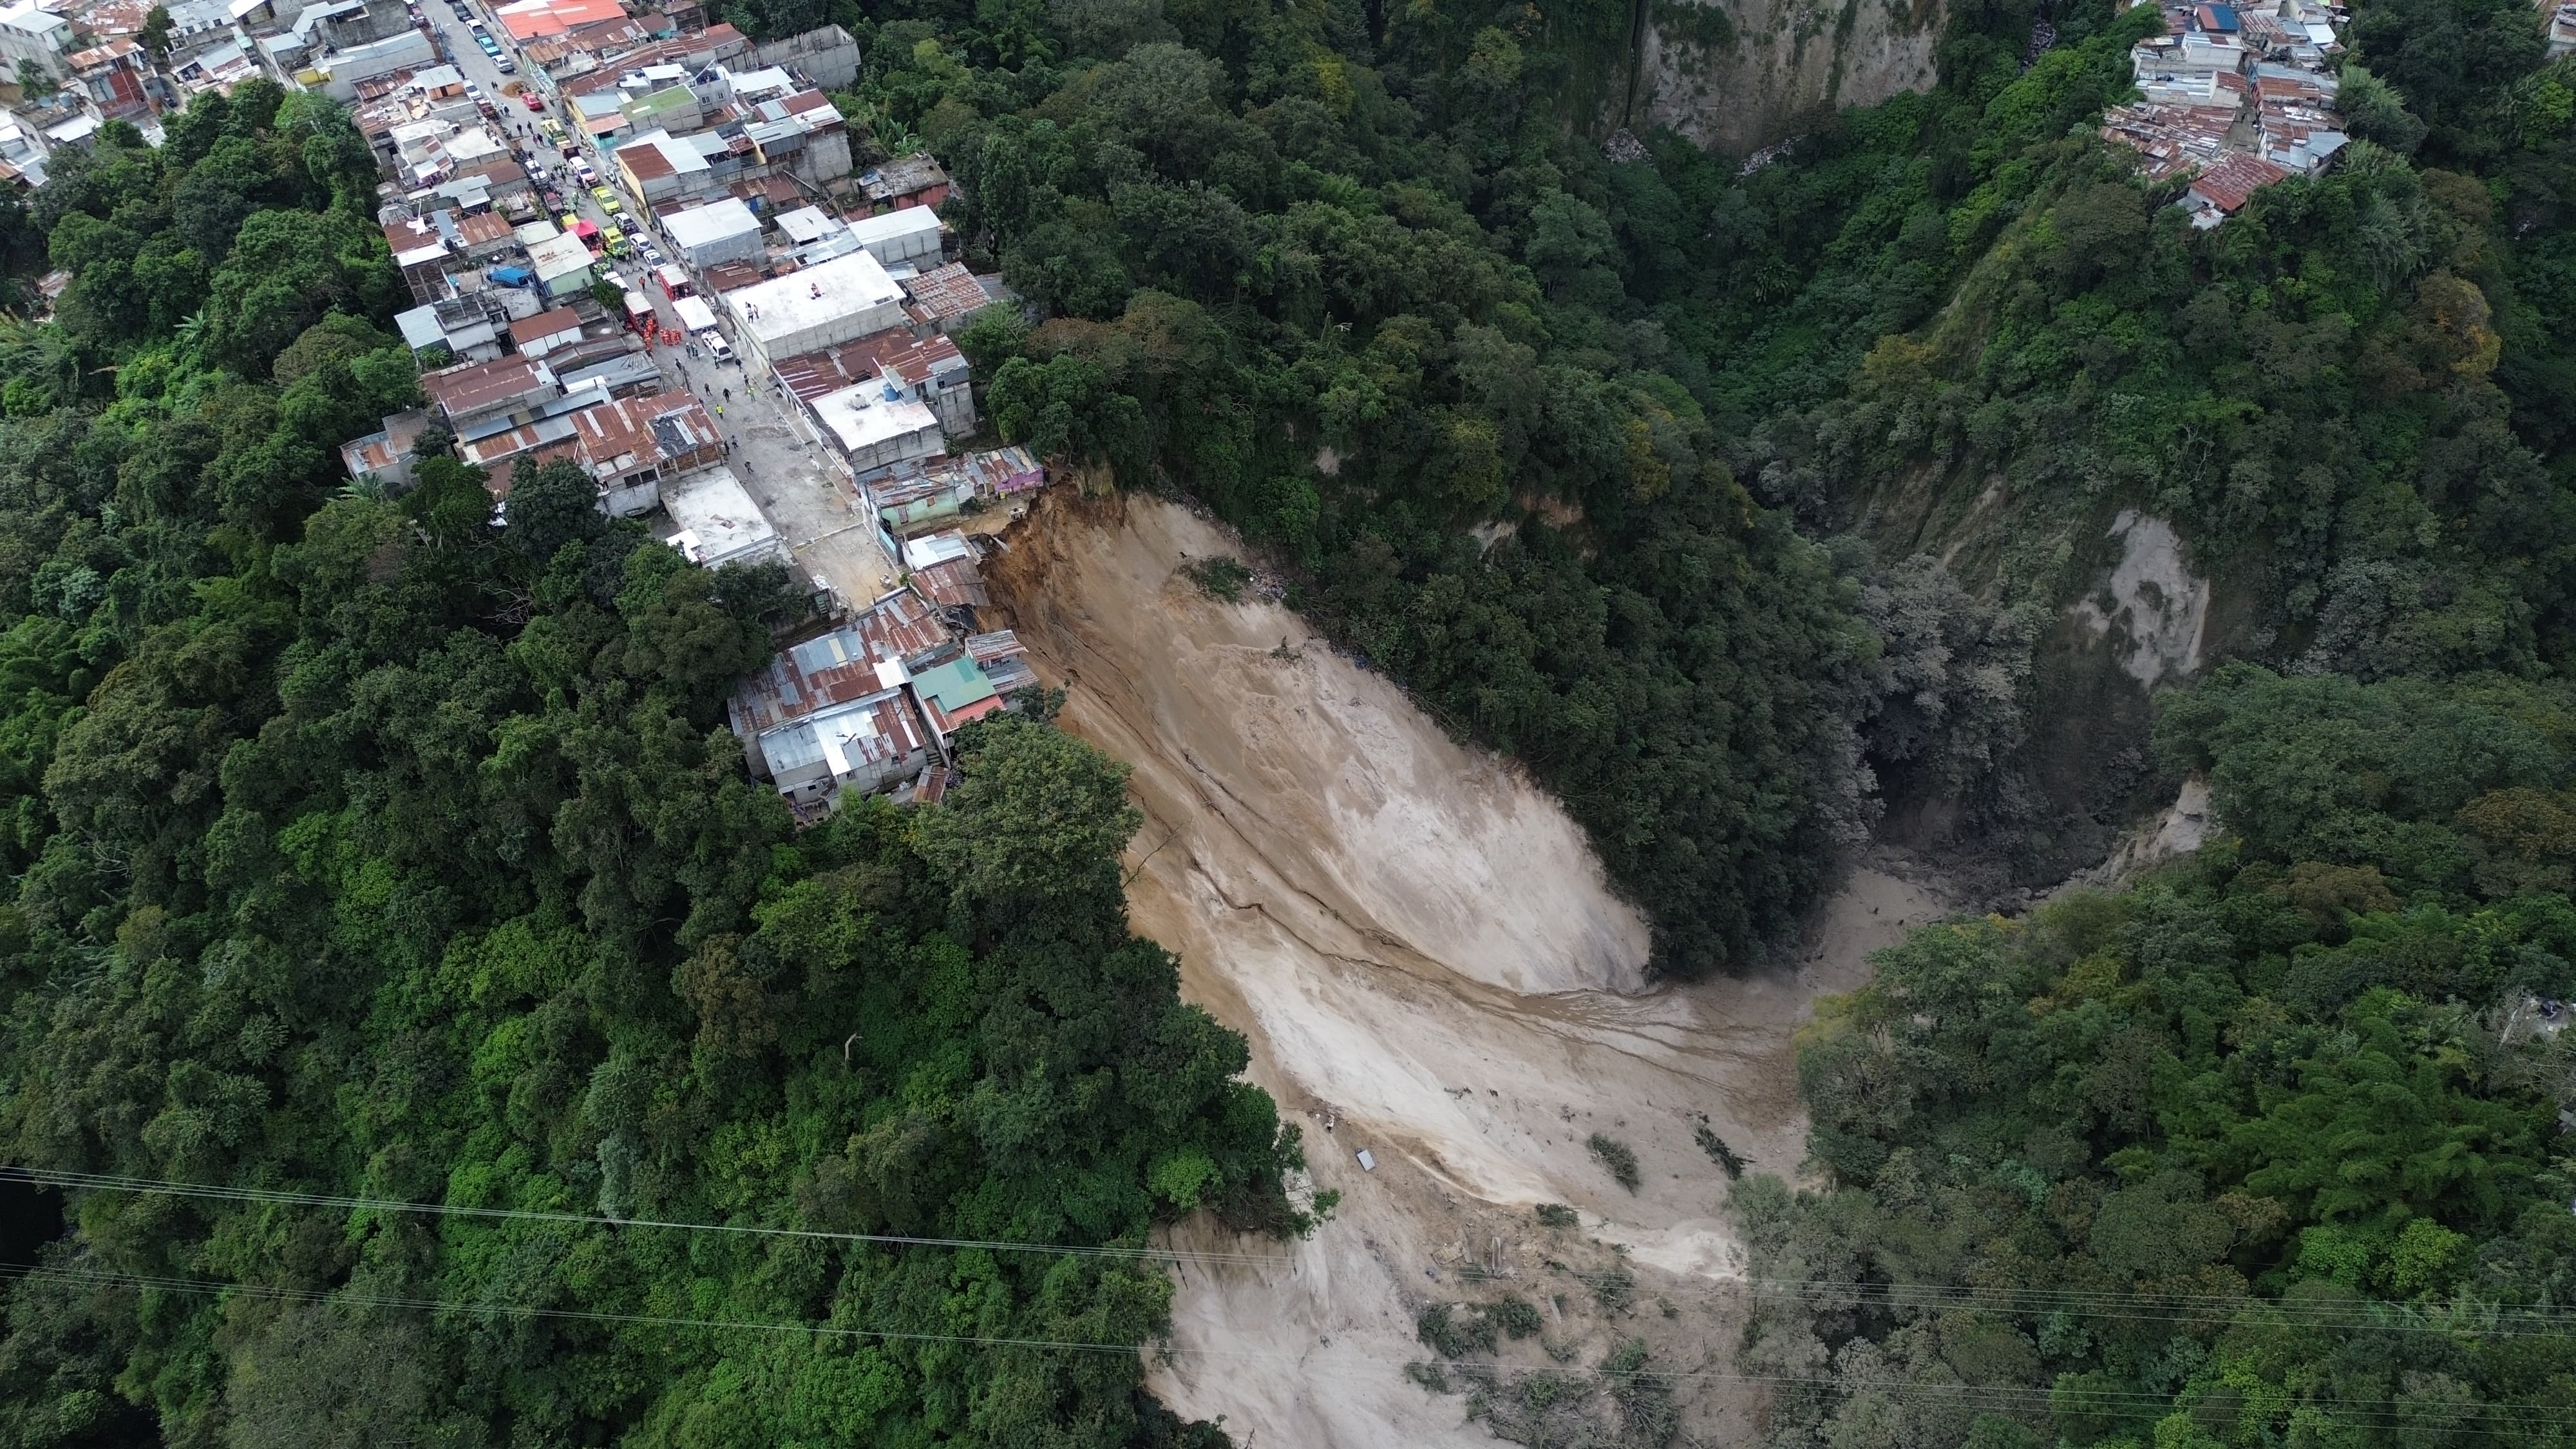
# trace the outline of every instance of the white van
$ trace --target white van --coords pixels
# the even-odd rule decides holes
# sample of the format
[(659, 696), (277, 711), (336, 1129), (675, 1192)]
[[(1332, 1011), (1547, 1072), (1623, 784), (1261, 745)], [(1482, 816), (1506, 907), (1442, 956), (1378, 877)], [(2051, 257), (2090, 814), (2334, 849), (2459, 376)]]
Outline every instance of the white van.
[(731, 362), (734, 356), (732, 349), (719, 332), (711, 329), (694, 334), (694, 339), (707, 353), (710, 357), (719, 362)]

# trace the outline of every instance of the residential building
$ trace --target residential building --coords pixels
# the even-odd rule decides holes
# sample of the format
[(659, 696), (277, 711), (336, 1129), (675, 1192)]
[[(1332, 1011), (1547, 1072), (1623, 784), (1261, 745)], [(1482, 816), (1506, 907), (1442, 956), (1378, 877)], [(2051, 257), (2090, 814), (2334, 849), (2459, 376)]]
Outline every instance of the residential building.
[(927, 207), (911, 207), (877, 215), (853, 219), (847, 223), (850, 233), (860, 246), (888, 268), (902, 266), (918, 270), (938, 267), (943, 257), (945, 234), (935, 210)]
[(563, 35), (577, 27), (625, 19), (625, 10), (618, 0), (521, 0), (492, 10), (492, 18), (511, 40), (522, 43), (543, 37)]
[(1013, 447), (994, 451), (905, 462), (862, 476), (855, 484), (864, 520), (890, 552), (898, 550), (903, 539), (954, 524), (972, 505), (1000, 503), (1044, 485), (1044, 469), (1025, 448)]
[(875, 258), (862, 251), (725, 293), (723, 300), (738, 321), (737, 331), (752, 377), (767, 375), (772, 358), (794, 356), (904, 325), (902, 292)]
[(458, 210), (438, 213), (442, 233), (452, 232), (450, 243), (469, 263), (481, 264), (516, 248), (515, 228), (506, 218), (489, 211)]
[(944, 449), (945, 439), (937, 416), (928, 406), (905, 397), (900, 387), (879, 379), (814, 399), (806, 407), (856, 476), (931, 456)]
[(754, 738), (745, 749), (756, 775), (768, 778), (802, 817), (836, 808), (843, 791), (860, 797), (915, 780), (931, 762), (931, 736), (923, 727), (904, 688), (899, 685), (844, 704), (828, 707)]
[(629, 196), (643, 202), (646, 212), (660, 212), (682, 201), (705, 198), (717, 193), (712, 166), (696, 146), (674, 138), (667, 130), (656, 130), (635, 136), (611, 154)]
[(914, 331), (923, 335), (936, 333), (953, 336), (962, 331), (975, 315), (1009, 295), (998, 276), (979, 276), (970, 272), (963, 263), (949, 263), (901, 280), (906, 297), (905, 314)]
[(819, 188), (849, 176), (853, 165), (846, 125), (827, 95), (814, 89), (759, 103), (741, 126), (741, 135), (752, 147), (743, 167), (747, 170), (789, 173)]
[(876, 601), (848, 623), (783, 650), (764, 669), (746, 677), (728, 705), (728, 724), (749, 744), (767, 732), (820, 711), (868, 697), (908, 680), (910, 666), (929, 664), (956, 652), (951, 632), (928, 605), (909, 589), (898, 588)]
[(341, 452), (345, 468), (353, 481), (374, 482), (395, 490), (407, 489), (413, 483), (416, 458), (413, 451), (422, 433), (432, 424), (427, 411), (414, 410), (387, 416), (380, 431), (354, 439), (342, 446)]
[(461, 365), (424, 374), (419, 381), (423, 392), (451, 428), (462, 435), (468, 424), (534, 407), (557, 396), (559, 389), (551, 372), (541, 360), (511, 357), (489, 362)]
[(7, 80), (14, 82), (21, 67), (31, 65), (50, 80), (61, 81), (71, 77), (69, 57), (73, 49), (73, 25), (61, 15), (38, 6), (34, 0), (23, 0), (0, 8), (0, 58), (9, 62)]
[(760, 44), (751, 50), (748, 58), (756, 65), (790, 68), (817, 86), (830, 90), (847, 90), (855, 83), (861, 60), (858, 42), (840, 25), (828, 25), (820, 28)]
[(860, 189), (872, 214), (914, 206), (936, 206), (946, 199), (951, 183), (946, 173), (930, 155), (924, 151), (880, 166), (859, 174)]
[(934, 333), (925, 340), (906, 330), (893, 330), (777, 362), (772, 370), (801, 403), (812, 404), (831, 394), (872, 381), (892, 385), (904, 398), (929, 406), (946, 433), (962, 436), (975, 432), (976, 422), (968, 364), (951, 339)]
[(444, 297), (396, 315), (397, 328), (416, 355), (443, 346), (457, 364), (496, 361), (503, 355), (502, 339), (511, 323), (503, 296), (490, 290), (467, 295)]
[(593, 279), (594, 254), (577, 236), (559, 235), (528, 249), (528, 262), (542, 296), (555, 299), (567, 298), (587, 291)]
[(235, 86), (261, 73), (255, 54), (241, 41), (234, 39), (222, 41), (176, 63), (171, 69), (172, 78), (182, 91), (192, 94), (215, 92), (228, 94)]
[(2162, 0), (2163, 32), (2131, 47), (2140, 102), (2107, 109), (2100, 134), (2139, 153), (2141, 173), (2154, 182), (2193, 177), (2183, 202), (2195, 227), (2214, 227), (2242, 208), (2254, 190), (2289, 176), (2320, 172), (2349, 142), (2333, 110), (2336, 78), (2327, 65), (2342, 50), (2333, 30), (2335, 14), (2317, 0), (2277, 0), (2260, 7)]
[(991, 603), (977, 568), (972, 547), (960, 533), (950, 532), (910, 538), (900, 542), (899, 553), (913, 588), (939, 609), (962, 612), (988, 607)]
[(40, 129), (15, 112), (0, 112), (0, 179), (29, 188), (41, 187), (47, 183), (51, 148)]
[(761, 223), (742, 202), (729, 197), (703, 206), (658, 213), (654, 220), (685, 264), (696, 270), (722, 262), (752, 259), (763, 255)]
[(67, 56), (75, 80), (99, 114), (110, 119), (135, 120), (153, 115), (157, 109), (148, 84), (153, 78), (151, 61), (141, 45), (130, 39), (117, 38)]
[(543, 357), (557, 347), (580, 341), (583, 335), (583, 324), (579, 313), (570, 307), (559, 307), (510, 324), (509, 335), (517, 351), (528, 357)]
[(426, 304), (444, 293), (444, 276), (450, 253), (445, 236), (433, 223), (415, 217), (384, 226), (384, 234), (392, 259), (416, 301)]
[(613, 397), (630, 397), (660, 392), (666, 386), (657, 361), (645, 350), (622, 351), (575, 361), (562, 360), (585, 350), (577, 347), (559, 349), (549, 363), (568, 392), (598, 389)]
[(967, 723), (1000, 711), (1006, 706), (1001, 693), (983, 667), (970, 656), (963, 655), (913, 674), (911, 685), (933, 737), (944, 753), (955, 731)]
[(459, 456), (490, 471), (495, 492), (505, 497), (509, 479), (518, 468), (558, 459), (570, 460), (590, 475), (598, 487), (600, 508), (614, 518), (650, 512), (674, 481), (721, 462), (726, 448), (702, 402), (686, 391), (614, 398), (606, 382), (594, 377), (580, 389), (546, 401), (534, 409), (459, 429)]
[(737, 563), (792, 562), (788, 550), (730, 470), (719, 468), (662, 489), (662, 503), (676, 530), (664, 540), (693, 562), (711, 568)]
[(2216, 226), (2243, 207), (2254, 191), (2294, 174), (2287, 168), (2256, 156), (2231, 151), (2193, 180), (2185, 201), (2194, 227), (2205, 229)]
[(690, 392), (679, 391), (627, 399), (614, 399), (573, 415), (577, 458), (600, 484), (604, 506), (615, 517), (648, 510), (657, 496), (667, 509), (669, 484), (721, 462), (727, 448), (704, 404)]

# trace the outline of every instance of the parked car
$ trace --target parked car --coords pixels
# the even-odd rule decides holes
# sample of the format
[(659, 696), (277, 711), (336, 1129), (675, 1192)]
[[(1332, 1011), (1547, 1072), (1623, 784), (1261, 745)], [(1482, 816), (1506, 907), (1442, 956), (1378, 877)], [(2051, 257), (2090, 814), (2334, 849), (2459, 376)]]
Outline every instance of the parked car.
[(649, 266), (658, 267), (664, 264), (666, 259), (656, 246), (648, 242), (641, 247), (641, 259)]
[(625, 233), (630, 236), (639, 235), (642, 229), (640, 222), (632, 213), (621, 213), (614, 217), (615, 224)]
[(532, 113), (543, 113), (545, 104), (539, 94), (533, 91), (526, 91), (521, 94), (520, 99), (527, 110)]
[(711, 358), (720, 363), (733, 361), (733, 351), (720, 333), (713, 330), (706, 330), (693, 334), (693, 340), (706, 350)]
[(514, 75), (518, 72), (514, 61), (505, 56), (494, 56), (497, 71), (503, 75)]

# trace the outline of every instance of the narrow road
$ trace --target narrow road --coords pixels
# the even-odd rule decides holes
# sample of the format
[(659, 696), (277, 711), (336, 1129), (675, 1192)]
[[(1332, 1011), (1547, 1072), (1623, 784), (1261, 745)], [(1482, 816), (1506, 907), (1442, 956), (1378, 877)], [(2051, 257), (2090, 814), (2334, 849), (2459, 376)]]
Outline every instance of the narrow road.
[[(856, 498), (826, 455), (799, 432), (775, 383), (752, 386), (742, 366), (689, 357), (685, 346), (650, 348), (669, 387), (695, 390), (711, 409), (723, 408), (717, 426), (733, 445), (728, 464), (793, 552), (803, 574), (830, 586), (848, 606), (861, 607), (895, 587), (899, 570), (862, 521)], [(459, 70), (494, 102), (504, 136), (555, 175), (569, 209), (607, 230), (615, 230), (612, 217), (568, 173), (569, 157), (546, 142), (536, 127), (540, 116), (501, 88), (524, 77), (504, 77), (443, 0), (423, 0), (423, 14), (441, 37)], [(677, 330), (680, 320), (639, 257), (612, 264), (624, 286), (651, 299), (661, 326)], [(635, 197), (620, 195), (621, 204), (647, 225), (646, 235), (676, 263)], [(506, 49), (507, 37), (481, 6), (471, 6)], [(603, 184), (618, 186), (612, 169), (601, 166)], [(719, 302), (708, 297), (722, 324), (730, 321)]]

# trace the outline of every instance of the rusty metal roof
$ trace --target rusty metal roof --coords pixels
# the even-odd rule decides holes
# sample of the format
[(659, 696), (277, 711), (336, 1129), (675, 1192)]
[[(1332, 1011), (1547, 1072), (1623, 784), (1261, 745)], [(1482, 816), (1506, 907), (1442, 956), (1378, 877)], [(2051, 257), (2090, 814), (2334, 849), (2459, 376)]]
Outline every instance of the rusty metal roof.
[(930, 606), (915, 592), (905, 588), (888, 595), (856, 618), (850, 627), (862, 637), (872, 658), (902, 660), (908, 665), (950, 642), (949, 631)]
[(945, 608), (989, 606), (990, 600), (974, 562), (968, 558), (954, 558), (916, 570), (911, 577), (912, 586), (931, 602)]
[(949, 632), (926, 602), (909, 590), (899, 590), (882, 599), (849, 624), (793, 645), (775, 656), (767, 667), (746, 678), (729, 711), (737, 732), (762, 733), (822, 709), (864, 697), (891, 686), (887, 680), (901, 678), (902, 670), (881, 671), (879, 665), (903, 666), (949, 644)]

